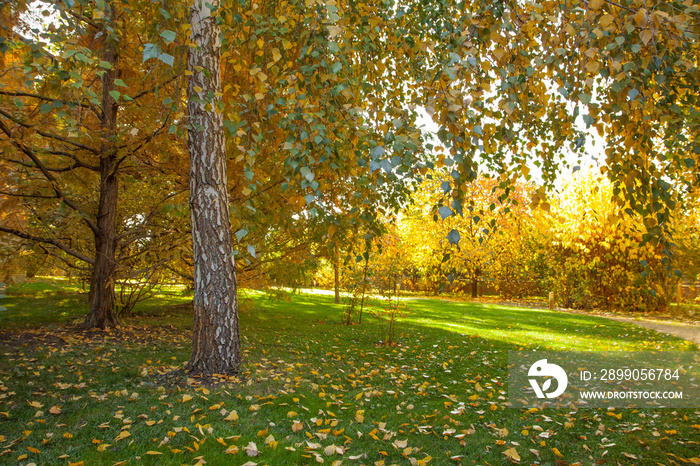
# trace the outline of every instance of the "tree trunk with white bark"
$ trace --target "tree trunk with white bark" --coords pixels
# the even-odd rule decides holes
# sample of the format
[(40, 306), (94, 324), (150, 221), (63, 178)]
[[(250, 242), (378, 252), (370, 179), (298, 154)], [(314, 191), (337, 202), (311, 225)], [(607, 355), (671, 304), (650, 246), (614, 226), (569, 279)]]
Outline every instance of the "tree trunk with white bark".
[(236, 281), (233, 253), (233, 245), (229, 215), (224, 127), (222, 115), (215, 108), (221, 94), (221, 75), (219, 29), (208, 5), (217, 5), (216, 1), (195, 0), (191, 9), (192, 41), (196, 46), (189, 48), (188, 69), (191, 73), (188, 89), (190, 175), (190, 199), (194, 261), (194, 321), (192, 353), (188, 366), (189, 372), (197, 374), (225, 374), (236, 372), (240, 365), (240, 346)]

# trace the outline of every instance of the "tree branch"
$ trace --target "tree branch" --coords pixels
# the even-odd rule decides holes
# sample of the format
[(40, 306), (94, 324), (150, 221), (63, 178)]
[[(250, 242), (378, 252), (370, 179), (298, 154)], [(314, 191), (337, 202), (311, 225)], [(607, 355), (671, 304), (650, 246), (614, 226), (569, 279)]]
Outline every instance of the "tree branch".
[(47, 249), (42, 245), (40, 244), (41, 249), (43, 250), (45, 254), (53, 257), (60, 260), (61, 261), (70, 267), (77, 270), (84, 271), (90, 271), (93, 269), (89, 267), (81, 267), (74, 264), (70, 262), (64, 258)]
[(88, 215), (74, 202), (70, 199), (66, 197), (59, 187), (58, 182), (54, 176), (46, 168), (38, 157), (26, 146), (14, 138), (9, 128), (0, 119), (0, 130), (6, 134), (14, 146), (26, 155), (33, 161), (44, 176), (50, 183), (56, 195), (56, 197), (69, 207), (82, 215), (85, 222), (92, 231), (96, 234), (98, 233), (97, 225), (93, 221), (89, 219)]
[[(36, 130), (36, 133), (44, 137), (60, 141), (78, 148), (88, 151), (97, 155), (101, 154), (98, 149), (88, 146), (84, 144), (73, 141), (65, 137), (45, 132), (40, 130)], [(21, 121), (17, 119), (10, 114), (0, 109), (0, 115), (3, 115), (11, 121), (25, 128), (29, 129), (33, 129), (33, 125), (28, 124)]]
[(4, 232), (21, 238), (40, 243), (50, 244), (76, 258), (89, 264), (94, 265), (94, 259), (91, 258), (83, 254), (68, 247), (56, 240), (51, 238), (44, 238), (29, 234), (12, 228), (8, 228), (0, 225), (0, 232)]
[(0, 90), (0, 95), (12, 96), (17, 97), (25, 97), (34, 98), (40, 100), (53, 102), (54, 101), (59, 101), (65, 104), (79, 106), (88, 110), (91, 110), (99, 119), (100, 113), (93, 105), (72, 101), (64, 101), (60, 99), (56, 99), (46, 96), (24, 92), (12, 92), (4, 91)]
[(132, 100), (135, 100), (148, 94), (153, 92), (161, 87), (165, 86), (175, 80), (179, 76), (175, 75), (169, 79), (159, 85), (155, 85), (151, 88), (140, 92), (134, 95), (135, 96), (130, 96)]
[(0, 195), (14, 197), (30, 198), (45, 199), (54, 199), (57, 197), (53, 196), (49, 196), (34, 194), (30, 194), (14, 193), (6, 191), (0, 191)]

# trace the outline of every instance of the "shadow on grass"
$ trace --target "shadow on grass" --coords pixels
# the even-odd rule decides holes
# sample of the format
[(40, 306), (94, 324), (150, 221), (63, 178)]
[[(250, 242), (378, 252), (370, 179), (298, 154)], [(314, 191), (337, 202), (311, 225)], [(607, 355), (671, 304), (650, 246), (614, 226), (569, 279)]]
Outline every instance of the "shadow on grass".
[[(399, 332), (422, 332), (445, 331), (463, 335), (475, 336), (520, 347), (565, 350), (607, 350), (672, 349), (684, 344), (684, 341), (627, 323), (613, 321), (603, 318), (538, 309), (513, 307), (490, 304), (448, 301), (437, 299), (406, 300), (408, 311), (399, 320), (397, 327)], [(253, 290), (240, 290), (240, 327), (243, 335), (256, 335), (292, 332), (293, 337), (312, 334), (314, 329), (328, 325), (340, 325), (346, 304), (334, 304), (332, 296), (319, 294), (290, 293), (278, 298)], [(86, 294), (62, 281), (42, 280), (8, 289), (8, 297), (2, 304), (8, 309), (0, 313), (0, 329), (19, 329), (50, 325), (64, 325), (80, 321), (87, 311)], [(167, 290), (155, 297), (138, 304), (132, 318), (124, 319), (124, 323), (135, 325), (168, 325), (187, 330), (192, 328), (192, 314), (191, 295), (179, 291)], [(382, 340), (383, 322), (374, 313), (385, 305), (380, 300), (368, 298), (363, 317), (367, 330), (378, 341)], [(346, 330), (339, 330), (343, 338), (353, 338)]]

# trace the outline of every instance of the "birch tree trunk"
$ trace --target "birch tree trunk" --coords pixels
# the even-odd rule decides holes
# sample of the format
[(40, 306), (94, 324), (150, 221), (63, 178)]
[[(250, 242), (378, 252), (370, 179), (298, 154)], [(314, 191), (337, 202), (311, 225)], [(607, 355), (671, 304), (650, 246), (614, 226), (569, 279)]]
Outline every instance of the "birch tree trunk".
[(233, 254), (233, 247), (228, 202), (225, 139), (222, 115), (215, 108), (221, 94), (221, 75), (219, 29), (207, 5), (217, 5), (216, 1), (195, 0), (191, 9), (192, 41), (196, 46), (189, 48), (188, 69), (192, 74), (189, 79), (188, 91), (190, 175), (190, 199), (194, 264), (194, 321), (192, 353), (188, 366), (189, 372), (199, 374), (225, 374), (235, 372), (240, 366), (240, 347), (236, 282)]

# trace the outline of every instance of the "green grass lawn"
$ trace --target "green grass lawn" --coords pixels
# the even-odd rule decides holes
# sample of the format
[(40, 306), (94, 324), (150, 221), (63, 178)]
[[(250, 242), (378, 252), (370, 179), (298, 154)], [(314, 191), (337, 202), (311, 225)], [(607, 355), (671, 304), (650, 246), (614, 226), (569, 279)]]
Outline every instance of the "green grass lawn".
[(693, 344), (628, 324), (592, 317), (530, 309), (428, 299), (406, 300), (409, 311), (396, 325), (397, 346), (383, 346), (387, 325), (371, 312), (365, 312), (362, 325), (340, 325), (343, 306), (333, 304), (331, 295), (293, 294), (290, 301), (269, 299), (264, 293), (243, 292), (240, 320), (245, 365), (238, 378), (214, 386), (181, 372), (189, 356), (191, 323), (190, 297), (174, 291), (144, 303), (122, 329), (109, 331), (76, 331), (70, 324), (85, 313), (84, 296), (56, 281), (23, 289), (9, 289), (0, 318), (0, 463), (11, 464), (195, 464), (341, 464), (376, 465), (509, 464), (515, 451), (523, 464), (685, 464), (700, 456), (700, 417), (697, 409), (635, 410), (520, 410), (507, 407), (507, 351), (519, 349), (560, 350), (698, 350)]

